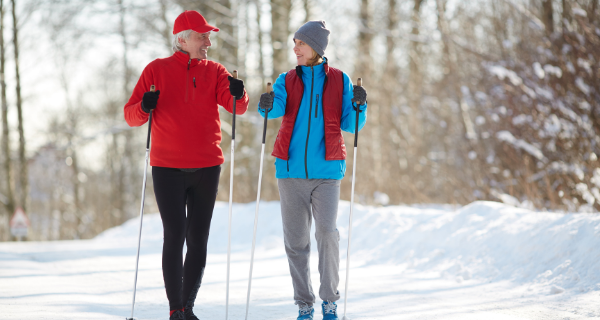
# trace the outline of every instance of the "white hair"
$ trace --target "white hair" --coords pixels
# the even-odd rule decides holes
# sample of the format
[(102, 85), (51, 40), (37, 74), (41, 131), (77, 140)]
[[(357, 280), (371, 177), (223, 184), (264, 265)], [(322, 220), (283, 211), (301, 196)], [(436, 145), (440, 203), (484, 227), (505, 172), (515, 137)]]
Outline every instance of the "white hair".
[(191, 36), (192, 31), (190, 28), (189, 30), (185, 30), (178, 33), (174, 35), (172, 43), (172, 50), (175, 52), (179, 51), (182, 49), (180, 44), (179, 39), (185, 40), (189, 40)]

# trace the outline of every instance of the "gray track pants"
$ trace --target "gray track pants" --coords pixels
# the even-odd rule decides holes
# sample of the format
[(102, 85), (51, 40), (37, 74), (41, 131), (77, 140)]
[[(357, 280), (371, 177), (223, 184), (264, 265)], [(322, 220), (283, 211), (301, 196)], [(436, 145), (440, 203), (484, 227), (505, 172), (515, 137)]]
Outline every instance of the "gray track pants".
[(310, 233), (313, 215), (315, 220), (317, 247), (318, 246), (320, 282), (319, 297), (324, 301), (336, 301), (341, 298), (338, 290), (339, 278), (339, 233), (336, 227), (336, 223), (341, 181), (329, 179), (289, 179), (278, 179), (284, 235), (284, 241), (294, 288), (294, 299), (297, 304), (304, 304), (313, 305), (315, 300), (310, 277), (309, 261), (310, 257)]

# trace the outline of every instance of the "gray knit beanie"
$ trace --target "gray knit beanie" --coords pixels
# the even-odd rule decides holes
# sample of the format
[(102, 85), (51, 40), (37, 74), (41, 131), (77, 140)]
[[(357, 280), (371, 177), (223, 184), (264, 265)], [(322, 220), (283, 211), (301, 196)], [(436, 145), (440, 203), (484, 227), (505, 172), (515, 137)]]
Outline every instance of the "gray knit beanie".
[(323, 57), (328, 44), (330, 31), (325, 27), (325, 21), (309, 21), (299, 28), (297, 32), (295, 33), (294, 38), (302, 41), (309, 45), (319, 56)]

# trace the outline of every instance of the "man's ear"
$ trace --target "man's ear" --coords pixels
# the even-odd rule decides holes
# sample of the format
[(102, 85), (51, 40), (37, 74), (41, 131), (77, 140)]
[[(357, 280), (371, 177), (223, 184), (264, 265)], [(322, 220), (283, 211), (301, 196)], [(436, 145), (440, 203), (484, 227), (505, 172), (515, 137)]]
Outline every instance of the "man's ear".
[(178, 38), (178, 40), (179, 44), (183, 44), (186, 43), (186, 40), (182, 38)]

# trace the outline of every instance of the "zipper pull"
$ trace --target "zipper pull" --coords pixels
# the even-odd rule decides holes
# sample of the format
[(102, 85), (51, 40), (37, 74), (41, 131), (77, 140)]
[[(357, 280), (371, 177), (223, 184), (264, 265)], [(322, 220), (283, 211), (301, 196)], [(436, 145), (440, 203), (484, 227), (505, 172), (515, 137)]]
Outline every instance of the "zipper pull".
[(317, 94), (316, 97), (316, 101), (315, 114), (315, 118), (317, 118), (318, 114), (319, 97), (319, 94)]
[(193, 76), (193, 83), (195, 89), (196, 87), (195, 76), (194, 78)]
[(191, 69), (190, 68), (191, 63), (192, 59), (190, 58), (188, 62), (188, 66), (187, 70)]

